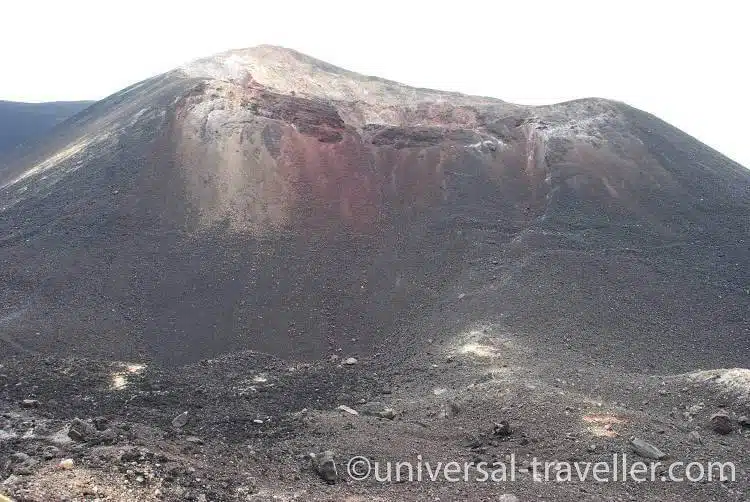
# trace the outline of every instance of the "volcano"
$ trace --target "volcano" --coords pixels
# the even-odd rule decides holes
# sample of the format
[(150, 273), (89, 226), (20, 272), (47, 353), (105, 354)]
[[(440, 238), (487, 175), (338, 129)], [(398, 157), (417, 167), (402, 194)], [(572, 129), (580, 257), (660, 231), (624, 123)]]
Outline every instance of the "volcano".
[(408, 349), (412, 342), (469, 322), (498, 322), (535, 342), (587, 354), (624, 367), (675, 368), (745, 362), (750, 352), (750, 217), (750, 171), (657, 118), (619, 102), (591, 98), (535, 108), (494, 99), (418, 88), (351, 72), (285, 48), (262, 46), (198, 60), (130, 87), (92, 105), (51, 132), (32, 151), (6, 159), (0, 167), (0, 347), (4, 353), (39, 353), (183, 363), (247, 348), (284, 357), (315, 358), (334, 353), (373, 353), (383, 347)]
[[(750, 459), (750, 171), (658, 118), (616, 101), (588, 99), (531, 108), (489, 98), (410, 87), (376, 77), (358, 75), (283, 47), (262, 46), (198, 60), (141, 82), (84, 109), (0, 161), (0, 500), (221, 501), (312, 500), (747, 500)], [(515, 480), (384, 482), (348, 469), (353, 462), (453, 462), (478, 479), (477, 465), (506, 462)], [(561, 466), (588, 473), (616, 457), (662, 477), (686, 474), (694, 478), (560, 480)], [(553, 480), (537, 480), (531, 461), (552, 461)], [(732, 462), (733, 479), (697, 477)]]

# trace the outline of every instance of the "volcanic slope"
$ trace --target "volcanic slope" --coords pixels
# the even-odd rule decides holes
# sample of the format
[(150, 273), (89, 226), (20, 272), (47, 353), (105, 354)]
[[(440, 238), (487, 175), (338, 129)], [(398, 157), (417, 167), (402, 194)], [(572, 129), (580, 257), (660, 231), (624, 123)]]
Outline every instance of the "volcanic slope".
[(130, 87), (91, 106), (62, 125), (32, 152), (3, 161), (0, 171), (0, 348), (3, 353), (56, 354), (180, 364), (248, 348), (284, 357), (311, 359), (339, 352), (365, 354), (388, 349), (406, 357), (425, 340), (453, 336), (480, 324), (493, 324), (534, 344), (606, 365), (666, 371), (744, 365), (750, 353), (750, 171), (657, 118), (619, 102), (587, 99), (540, 107), (519, 106), (498, 100), (416, 88), (347, 71), (288, 49), (262, 46), (202, 59)]
[(85, 108), (93, 102), (89, 101), (32, 103), (5, 101), (0, 101), (0, 155), (6, 154), (21, 144), (31, 144), (47, 133), (57, 125)]

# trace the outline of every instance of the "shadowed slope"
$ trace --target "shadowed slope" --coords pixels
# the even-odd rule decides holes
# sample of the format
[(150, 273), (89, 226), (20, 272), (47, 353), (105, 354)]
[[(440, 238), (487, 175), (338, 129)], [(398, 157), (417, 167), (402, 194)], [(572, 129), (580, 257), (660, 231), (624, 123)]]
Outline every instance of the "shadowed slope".
[(31, 103), (0, 101), (0, 156), (6, 155), (13, 149), (24, 143), (32, 143), (51, 130), (55, 126), (89, 106), (92, 102), (88, 101)]

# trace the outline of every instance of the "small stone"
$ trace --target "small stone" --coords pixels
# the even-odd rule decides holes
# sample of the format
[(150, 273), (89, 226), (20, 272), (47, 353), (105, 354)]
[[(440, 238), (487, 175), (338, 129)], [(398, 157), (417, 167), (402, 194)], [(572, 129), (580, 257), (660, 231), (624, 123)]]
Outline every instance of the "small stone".
[(348, 357), (344, 362), (345, 365), (350, 365), (348, 366), (355, 365), (359, 362), (358, 361), (357, 359), (353, 357)]
[(34, 399), (24, 399), (21, 403), (21, 407), (24, 408), (35, 408), (39, 406), (39, 401)]
[(73, 459), (69, 458), (60, 461), (58, 465), (61, 469), (65, 470), (69, 470), (73, 469), (75, 464)]
[(200, 445), (204, 444), (204, 441), (200, 438), (196, 436), (190, 436), (185, 439), (185, 440), (190, 443), (198, 445)]
[(367, 416), (383, 418), (390, 420), (396, 419), (396, 413), (394, 409), (387, 406), (379, 401), (374, 401), (364, 404), (360, 409), (360, 413)]
[(374, 416), (391, 420), (395, 419), (396, 413), (392, 408), (387, 407), (384, 403), (375, 401), (364, 404), (360, 409), (361, 414), (367, 416)]
[(389, 420), (394, 420), (397, 414), (392, 408), (386, 408), (377, 415), (380, 417)]
[(595, 452), (597, 448), (596, 444), (591, 444), (589, 445), (588, 446), (588, 451), (591, 452)]
[(74, 418), (70, 423), (68, 431), (68, 437), (77, 442), (84, 442), (93, 435), (96, 433), (95, 428), (91, 425), (78, 418)]
[(732, 422), (729, 416), (726, 412), (720, 411), (711, 416), (710, 420), (710, 424), (713, 431), (719, 434), (725, 435), (730, 433), (733, 431), (733, 427)]
[(493, 428), (493, 435), (500, 437), (506, 437), (511, 435), (512, 430), (508, 421), (506, 420), (501, 420), (500, 422), (494, 423)]
[(93, 424), (97, 431), (103, 432), (103, 431), (107, 430), (108, 426), (108, 420), (104, 417), (99, 416), (93, 419)]
[(696, 444), (702, 444), (702, 439), (698, 431), (692, 431), (689, 433), (689, 437), (692, 442)]
[(750, 417), (744, 415), (738, 418), (738, 424), (743, 428), (750, 428)]
[(46, 460), (51, 460), (57, 457), (59, 453), (59, 449), (57, 447), (49, 445), (50, 446), (45, 446), (42, 451), (42, 458)]
[(187, 425), (189, 418), (189, 413), (190, 412), (186, 411), (173, 418), (172, 423), (171, 421), (172, 426), (179, 429)]
[(662, 460), (668, 456), (660, 450), (655, 446), (641, 439), (635, 437), (631, 439), (631, 445), (634, 451), (639, 455), (643, 457), (658, 460)]
[(359, 415), (359, 413), (355, 410), (345, 405), (340, 405), (336, 408), (339, 410), (351, 415)]
[(122, 462), (130, 462), (137, 461), (141, 456), (140, 452), (137, 448), (133, 447), (128, 447), (121, 452), (118, 459)]
[(260, 419), (254, 419), (253, 422), (254, 424), (259, 425), (265, 424), (264, 423), (264, 421)]
[(337, 470), (334, 457), (334, 453), (331, 451), (326, 451), (319, 454), (310, 453), (313, 467), (320, 477), (329, 484), (334, 484), (338, 477)]

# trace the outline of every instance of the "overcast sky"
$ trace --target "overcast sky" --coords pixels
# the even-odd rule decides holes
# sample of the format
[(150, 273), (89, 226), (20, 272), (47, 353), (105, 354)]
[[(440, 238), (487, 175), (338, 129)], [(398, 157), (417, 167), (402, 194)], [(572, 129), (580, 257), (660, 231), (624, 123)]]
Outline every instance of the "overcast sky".
[(170, 69), (186, 61), (224, 50), (266, 43), (290, 47), (345, 68), (414, 85), (492, 96), (516, 103), (543, 104), (590, 96), (618, 99), (661, 117), (743, 164), (750, 167), (750, 99), (746, 96), (750, 88), (748, 8), (742, 1), (544, 1), (411, 1), (405, 0), (339, 1), (192, 1), (132, 0), (114, 2), (78, 0), (28, 0), (5, 2), (0, 10), (0, 99), (28, 101), (99, 99), (139, 80)]

